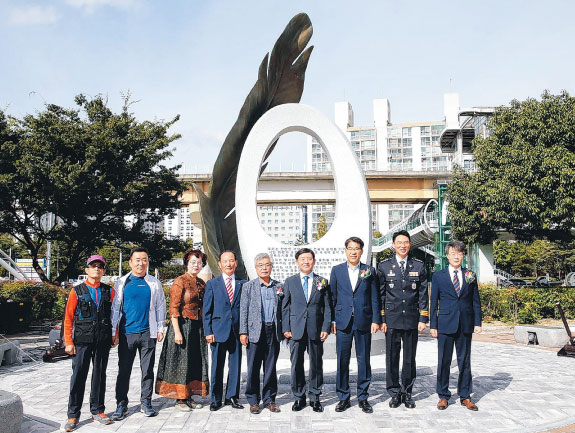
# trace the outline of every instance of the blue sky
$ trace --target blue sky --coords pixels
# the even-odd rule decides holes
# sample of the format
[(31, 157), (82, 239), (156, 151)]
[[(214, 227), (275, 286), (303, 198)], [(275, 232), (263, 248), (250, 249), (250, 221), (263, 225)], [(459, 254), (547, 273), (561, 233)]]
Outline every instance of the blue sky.
[[(356, 125), (371, 125), (373, 98), (390, 98), (393, 123), (443, 119), (443, 93), (459, 91), (461, 107), (507, 104), (513, 98), (539, 97), (543, 90), (575, 92), (575, 62), (572, 52), (575, 40), (574, 1), (414, 1), (309, 0), (305, 1), (93, 0), (0, 0), (0, 45), (3, 54), (0, 71), (0, 109), (17, 116), (41, 110), (45, 101), (71, 107), (75, 94), (105, 94), (114, 110), (122, 105), (121, 95), (129, 91), (138, 102), (131, 107), (139, 119), (170, 119), (180, 113), (181, 119), (172, 130), (184, 136), (175, 145), (174, 163), (186, 163), (186, 171), (210, 172), (220, 147), (256, 77), (259, 64), (293, 15), (306, 11), (315, 31), (310, 43), (315, 47), (308, 66), (302, 103), (313, 105), (333, 119), (333, 103), (347, 99), (354, 107)], [(271, 169), (288, 166), (303, 169), (303, 158), (283, 143), (274, 153)], [(302, 137), (295, 145), (297, 150), (304, 150)]]

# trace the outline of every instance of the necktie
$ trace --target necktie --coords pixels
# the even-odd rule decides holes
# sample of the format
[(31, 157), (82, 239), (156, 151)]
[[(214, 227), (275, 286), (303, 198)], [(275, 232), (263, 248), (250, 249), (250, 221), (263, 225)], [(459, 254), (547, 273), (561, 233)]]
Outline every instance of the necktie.
[(308, 281), (310, 277), (309, 276), (305, 276), (304, 279), (303, 289), (306, 300), (307, 302), (308, 300)]
[(402, 279), (405, 279), (405, 263), (402, 259), (402, 261), (400, 261), (400, 266)]
[(461, 291), (460, 282), (457, 275), (458, 270), (455, 270), (454, 273), (453, 284), (457, 295), (459, 298)]
[(229, 297), (230, 303), (232, 303), (234, 294), (232, 289), (231, 280), (232, 279), (231, 277), (227, 277), (226, 280), (226, 289)]

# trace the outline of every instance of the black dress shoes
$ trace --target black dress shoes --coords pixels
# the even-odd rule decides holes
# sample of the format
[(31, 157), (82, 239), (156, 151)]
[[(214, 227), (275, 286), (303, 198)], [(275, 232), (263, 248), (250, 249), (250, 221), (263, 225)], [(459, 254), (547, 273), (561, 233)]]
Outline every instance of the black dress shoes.
[(402, 395), (401, 393), (397, 393), (397, 394), (393, 396), (389, 402), (389, 407), (392, 408), (396, 408), (400, 406), (402, 402)]
[(235, 397), (233, 397), (229, 399), (225, 399), (225, 405), (232, 405), (230, 406), (234, 409), (244, 409), (244, 406), (239, 403), (237, 398)]
[(304, 399), (298, 400), (296, 400), (292, 406), (292, 411), (300, 411), (306, 407), (306, 402), (305, 397)]
[(372, 407), (367, 400), (368, 399), (366, 399), (359, 402), (359, 406), (365, 414), (366, 413), (373, 413), (373, 409)]
[(312, 408), (314, 412), (323, 412), (324, 410), (324, 409), (320, 401), (318, 400), (314, 401), (310, 401), (310, 405)]
[(412, 409), (416, 407), (415, 401), (412, 398), (410, 394), (407, 394), (403, 396), (403, 402), (406, 408)]
[(220, 409), (222, 407), (222, 403), (220, 402), (216, 403), (212, 402), (210, 405), (210, 411), (216, 411)]
[(342, 412), (350, 408), (351, 406), (350, 400), (348, 399), (344, 400), (342, 400), (337, 403), (335, 410), (337, 412)]

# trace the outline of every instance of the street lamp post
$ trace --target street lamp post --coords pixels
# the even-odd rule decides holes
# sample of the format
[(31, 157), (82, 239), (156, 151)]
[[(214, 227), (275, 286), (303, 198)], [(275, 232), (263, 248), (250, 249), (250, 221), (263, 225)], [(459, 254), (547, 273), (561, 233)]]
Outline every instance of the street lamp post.
[(122, 250), (123, 249), (119, 248), (119, 264), (118, 273), (118, 277), (121, 278), (122, 274)]
[[(43, 215), (40, 219), (40, 224), (44, 232), (47, 234), (54, 228), (55, 224), (55, 215), (50, 212)], [(46, 253), (46, 275), (49, 281), (50, 280), (51, 272), (51, 241), (48, 237)]]

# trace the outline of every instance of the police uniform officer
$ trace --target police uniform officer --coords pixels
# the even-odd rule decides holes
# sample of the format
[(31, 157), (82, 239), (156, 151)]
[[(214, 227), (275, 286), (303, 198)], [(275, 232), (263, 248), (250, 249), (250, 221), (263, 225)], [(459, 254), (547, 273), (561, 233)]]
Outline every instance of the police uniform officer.
[[(381, 329), (386, 335), (386, 387), (391, 397), (389, 404), (393, 409), (397, 407), (403, 402), (407, 408), (415, 408), (415, 403), (411, 396), (412, 390), (416, 375), (416, 350), (418, 338), (418, 331), (424, 331), (429, 318), (427, 273), (423, 262), (408, 256), (410, 245), (410, 237), (408, 231), (400, 231), (393, 234), (393, 245), (396, 252), (395, 256), (380, 263), (378, 267), (382, 310), (381, 309), (382, 322)], [(401, 386), (399, 382), (399, 356), (403, 344), (403, 362), (401, 380)]]

